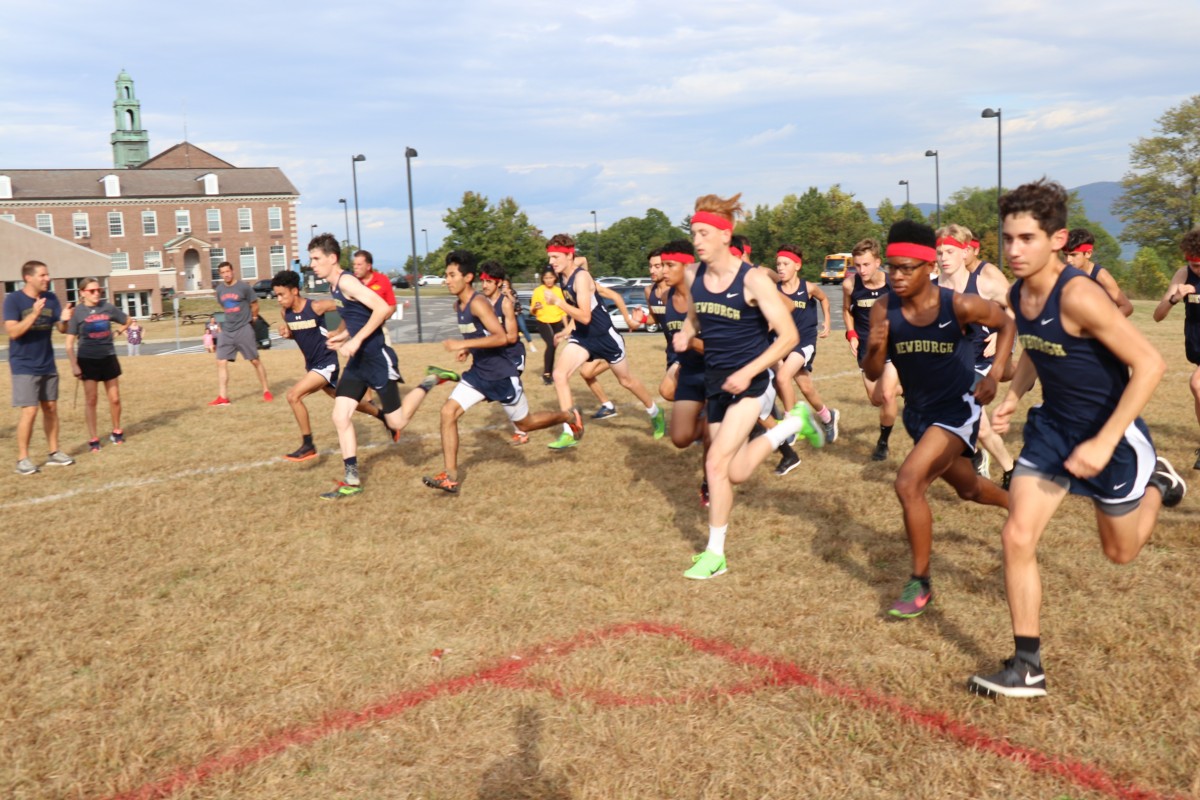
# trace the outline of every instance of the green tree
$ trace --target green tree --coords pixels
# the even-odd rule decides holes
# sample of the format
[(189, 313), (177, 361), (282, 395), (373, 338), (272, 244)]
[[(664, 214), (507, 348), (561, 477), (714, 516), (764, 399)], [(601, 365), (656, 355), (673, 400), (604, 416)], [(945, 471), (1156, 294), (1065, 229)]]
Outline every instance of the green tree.
[(1162, 258), (1173, 255), (1182, 236), (1200, 222), (1200, 94), (1165, 112), (1157, 121), (1156, 135), (1140, 139), (1132, 146), (1130, 156), (1131, 171), (1122, 179), (1124, 194), (1114, 202), (1113, 209), (1125, 223), (1122, 239), (1140, 246), (1154, 248)]
[(1170, 284), (1168, 276), (1164, 273), (1164, 263), (1155, 250), (1149, 247), (1143, 247), (1138, 251), (1133, 260), (1127, 284), (1127, 291), (1131, 297), (1147, 299), (1161, 297)]
[(686, 232), (672, 224), (666, 214), (657, 209), (650, 208), (643, 217), (626, 217), (601, 230), (599, 234), (599, 258), (596, 257), (597, 245), (596, 233), (589, 231), (580, 232), (575, 238), (578, 254), (588, 257), (590, 271), (595, 275), (640, 276), (646, 274), (648, 252), (672, 240), (689, 238)]
[(811, 186), (802, 196), (788, 195), (775, 207), (758, 206), (736, 229), (750, 239), (755, 253), (755, 261), (768, 264), (772, 261), (775, 250), (781, 243), (793, 243), (803, 249), (806, 263), (806, 275), (814, 277), (827, 254), (848, 251), (862, 238), (878, 235), (878, 229), (864, 205), (837, 184), (823, 193)]
[(544, 240), (542, 232), (532, 224), (513, 198), (506, 197), (493, 207), (485, 196), (469, 191), (464, 194), (462, 203), (458, 208), (448, 209), (443, 218), (449, 232), (440, 248), (423, 260), (427, 268), (434, 268), (444, 260), (445, 253), (455, 249), (468, 249), (483, 259), (495, 259), (507, 268), (512, 275), (537, 271), (545, 261)]

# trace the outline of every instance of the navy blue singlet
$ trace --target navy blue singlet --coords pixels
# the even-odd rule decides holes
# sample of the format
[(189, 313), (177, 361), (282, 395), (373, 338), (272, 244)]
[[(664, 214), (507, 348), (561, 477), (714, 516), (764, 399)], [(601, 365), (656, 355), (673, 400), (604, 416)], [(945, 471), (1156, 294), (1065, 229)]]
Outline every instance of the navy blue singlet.
[(295, 312), (288, 310), (284, 312), (284, 319), (293, 339), (304, 356), (306, 370), (321, 369), (337, 362), (336, 352), (327, 348), (328, 332), (324, 316), (314, 313), (312, 301), (306, 298), (299, 312)]
[(729, 374), (744, 366), (765, 351), (769, 347), (768, 324), (760, 309), (748, 303), (745, 296), (745, 275), (755, 267), (743, 261), (729, 286), (721, 291), (711, 291), (703, 285), (708, 266), (701, 262), (692, 285), (692, 300), (703, 336), (705, 349), (704, 358), (706, 372)]
[(937, 316), (929, 325), (917, 326), (905, 320), (898, 297), (890, 297), (887, 315), (889, 325), (888, 356), (896, 368), (904, 391), (905, 407), (926, 416), (934, 416), (942, 409), (962, 407), (964, 395), (970, 391), (975, 379), (972, 341), (957, 319), (953, 306), (954, 290), (938, 286), (940, 304)]
[[(469, 348), (473, 359), (470, 374), (484, 381), (492, 381), (508, 379), (517, 375), (516, 367), (506, 354), (507, 346), (501, 347)], [(486, 297), (475, 291), (465, 304), (456, 299), (455, 306), (459, 331), (465, 340), (485, 338), (489, 333), (483, 324), (471, 311), (471, 304), (477, 296), (487, 301)]]
[(793, 320), (799, 333), (800, 339), (797, 348), (803, 347), (811, 344), (815, 345), (818, 335), (818, 317), (817, 308), (809, 293), (807, 281), (801, 278), (797, 290), (793, 292), (786, 292), (779, 283), (780, 290), (788, 300), (791, 308)]

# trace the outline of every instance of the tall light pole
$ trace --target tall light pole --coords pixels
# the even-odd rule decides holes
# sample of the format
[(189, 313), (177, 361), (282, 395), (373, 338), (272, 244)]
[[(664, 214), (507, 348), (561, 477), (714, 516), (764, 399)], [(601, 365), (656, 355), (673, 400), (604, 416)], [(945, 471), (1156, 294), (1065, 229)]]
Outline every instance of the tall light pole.
[(346, 198), (340, 198), (338, 202), (343, 205), (345, 220), (345, 228), (346, 234), (345, 245), (348, 249), (350, 243), (349, 240), (348, 206)]
[(365, 155), (359, 154), (352, 157), (352, 171), (354, 198), (356, 213), (356, 234), (357, 240), (355, 243), (355, 249), (362, 249), (361, 232), (359, 210), (359, 204), (357, 191), (356, 164), (366, 160)]
[(926, 150), (925, 157), (935, 157), (935, 178), (936, 214), (935, 218), (936, 222), (935, 227), (940, 228), (940, 171), (939, 154), (937, 150)]
[(595, 240), (596, 240), (595, 253), (596, 264), (593, 270), (593, 274), (596, 274), (595, 270), (599, 270), (599, 262), (600, 254), (598, 230), (597, 212), (593, 210), (590, 212), (593, 217)]
[(425, 253), (425, 261), (427, 262), (429, 257), (429, 253), (428, 234), (427, 229), (422, 228), (421, 231), (424, 235)]
[(316, 224), (310, 224), (310, 240), (315, 237), (315, 231), (319, 226)]
[(998, 266), (1003, 270), (1004, 263), (1003, 248), (1003, 236), (1002, 232), (1003, 218), (999, 211), (999, 204), (1002, 193), (1002, 168), (1001, 109), (985, 108), (981, 114), (981, 118), (995, 118), (997, 122), (997, 203), (998, 223), (997, 236)]
[[(407, 146), (405, 151), (410, 220), (410, 229), (413, 264), (417, 264), (417, 256), (415, 234), (415, 218), (414, 214), (411, 169), (411, 159), (418, 156), (418, 150)], [(420, 303), (419, 280), (419, 274), (413, 283), (417, 321), (418, 337), (418, 343), (422, 343), (423, 339)]]
[(905, 210), (905, 218), (910, 219), (910, 201), (909, 180), (903, 179), (898, 182), (898, 185), (904, 185), (906, 193)]

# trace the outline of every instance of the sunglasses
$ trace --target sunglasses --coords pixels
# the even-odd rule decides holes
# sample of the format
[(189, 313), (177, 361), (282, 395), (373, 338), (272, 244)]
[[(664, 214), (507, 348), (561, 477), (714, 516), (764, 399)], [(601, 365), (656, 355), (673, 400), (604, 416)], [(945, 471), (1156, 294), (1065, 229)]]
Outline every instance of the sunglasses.
[(93, 289), (88, 289), (80, 290), (84, 293), (94, 293), (98, 294), (102, 291), (98, 288), (91, 288)]

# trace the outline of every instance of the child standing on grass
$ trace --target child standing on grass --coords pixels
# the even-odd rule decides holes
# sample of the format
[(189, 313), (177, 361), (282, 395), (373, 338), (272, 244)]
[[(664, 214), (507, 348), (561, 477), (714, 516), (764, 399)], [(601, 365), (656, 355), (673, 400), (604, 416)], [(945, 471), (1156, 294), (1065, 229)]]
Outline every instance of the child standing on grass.
[(136, 318), (131, 318), (125, 332), (127, 343), (127, 356), (131, 357), (140, 355), (140, 349), (143, 337), (143, 330)]

